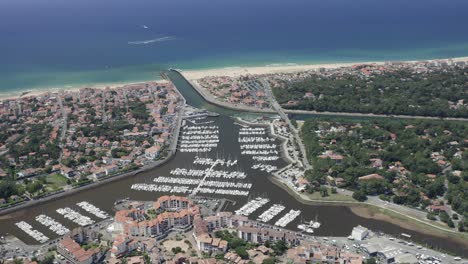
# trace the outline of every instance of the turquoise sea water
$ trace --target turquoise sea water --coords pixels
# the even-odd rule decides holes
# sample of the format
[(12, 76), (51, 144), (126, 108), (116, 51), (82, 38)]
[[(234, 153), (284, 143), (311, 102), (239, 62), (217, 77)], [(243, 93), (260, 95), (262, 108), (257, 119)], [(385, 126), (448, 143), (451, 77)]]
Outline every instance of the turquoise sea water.
[(158, 71), (171, 67), (190, 69), (241, 66), (254, 66), (281, 63), (310, 63), (426, 59), (468, 56), (468, 35), (466, 31), (468, 24), (468, 1), (402, 0), (383, 1), (367, 0), (235, 0), (218, 1), (214, 0), (79, 0), (1, 0), (0, 5), (0, 94), (15, 93), (24, 90), (48, 87), (63, 88), (106, 83), (139, 81), (158, 78)]

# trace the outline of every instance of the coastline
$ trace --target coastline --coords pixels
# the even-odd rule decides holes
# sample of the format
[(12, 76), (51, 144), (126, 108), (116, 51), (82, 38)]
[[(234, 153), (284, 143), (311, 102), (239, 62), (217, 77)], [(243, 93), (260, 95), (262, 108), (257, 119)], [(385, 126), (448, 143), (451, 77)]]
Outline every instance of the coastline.
[[(321, 68), (333, 68), (346, 67), (358, 64), (383, 64), (389, 62), (395, 62), (412, 63), (420, 61), (427, 61), (427, 62), (443, 60), (464, 61), (468, 61), (468, 56), (465, 57), (441, 58), (414, 60), (388, 61), (355, 61), (351, 62), (309, 63), (296, 63), (274, 64), (268, 64), (257, 66), (216, 67), (212, 68), (194, 69), (188, 69), (182, 70), (187, 80), (192, 80), (199, 79), (208, 76), (223, 76), (234, 77), (249, 74), (256, 75), (278, 73), (287, 73), (314, 70)], [(151, 81), (166, 81), (162, 78), (158, 79), (146, 79), (118, 82), (108, 82), (77, 85), (72, 87), (65, 84), (61, 87), (26, 88), (14, 91), (0, 92), (0, 100), (20, 98), (23, 92), (29, 92), (23, 97), (30, 96), (37, 96), (49, 92), (75, 91), (84, 88), (104, 89), (108, 87), (113, 87), (134, 84)]]
[(187, 70), (183, 71), (186, 77), (191, 80), (198, 79), (209, 76), (218, 76), (237, 77), (243, 75), (255, 75), (279, 73), (289, 73), (312, 70), (316, 70), (322, 68), (328, 69), (352, 66), (358, 64), (373, 64), (382, 65), (389, 62), (416, 63), (414, 62), (423, 61), (430, 62), (444, 60), (453, 60), (454, 62), (461, 61), (468, 61), (468, 57), (457, 57), (455, 58), (438, 58), (427, 60), (418, 60), (396, 61), (361, 61), (337, 63), (332, 63), (288, 64), (280, 65), (282, 64), (274, 64), (262, 66), (234, 67), (217, 68), (197, 70)]
[[(455, 121), (468, 122), (468, 118), (439, 117), (429, 116), (421, 116), (399, 115), (390, 115), (367, 113), (339, 112), (330, 112), (326, 111), (322, 112), (302, 110), (283, 109), (286, 114), (312, 115), (331, 116), (348, 117), (383, 118), (415, 119), (442, 120), (451, 121)], [(200, 85), (198, 84), (197, 79), (191, 79), (187, 76), (193, 76), (184, 71), (176, 69), (172, 69), (178, 72), (197, 92), (201, 96), (208, 102), (214, 105), (228, 109), (239, 111), (247, 112), (271, 114), (276, 114), (277, 112), (271, 108), (267, 108), (261, 109), (245, 105), (235, 105), (225, 102), (219, 100), (208, 91)], [(460, 59), (468, 61), (468, 57)]]
[(116, 89), (124, 86), (142, 84), (142, 83), (151, 82), (168, 83), (168, 80), (162, 79), (146, 80), (127, 82), (103, 83), (99, 83), (91, 85), (82, 85), (74, 87), (70, 87), (66, 86), (62, 88), (56, 87), (49, 87), (39, 88), (31, 90), (24, 90), (16, 91), (12, 93), (0, 93), (0, 100), (12, 100), (27, 97), (41, 96), (41, 95), (49, 93), (68, 92), (75, 92), (85, 88), (100, 89), (100, 90), (109, 88), (110, 89)]

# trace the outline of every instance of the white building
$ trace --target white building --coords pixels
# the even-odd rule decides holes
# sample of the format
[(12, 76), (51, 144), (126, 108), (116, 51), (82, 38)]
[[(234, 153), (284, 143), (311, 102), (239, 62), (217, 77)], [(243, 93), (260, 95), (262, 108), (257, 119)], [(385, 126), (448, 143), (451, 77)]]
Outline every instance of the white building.
[(359, 225), (359, 226), (354, 227), (352, 231), (351, 237), (355, 240), (360, 241), (364, 240), (369, 234), (369, 230), (366, 228)]

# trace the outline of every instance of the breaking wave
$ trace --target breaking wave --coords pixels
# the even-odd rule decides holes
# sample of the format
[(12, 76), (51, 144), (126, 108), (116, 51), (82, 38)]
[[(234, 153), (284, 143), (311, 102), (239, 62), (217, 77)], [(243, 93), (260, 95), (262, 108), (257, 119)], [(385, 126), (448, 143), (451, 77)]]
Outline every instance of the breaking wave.
[(128, 42), (128, 44), (133, 45), (141, 45), (154, 43), (159, 42), (161, 42), (173, 40), (176, 38), (172, 36), (164, 36), (166, 37), (162, 37), (149, 40), (138, 41)]

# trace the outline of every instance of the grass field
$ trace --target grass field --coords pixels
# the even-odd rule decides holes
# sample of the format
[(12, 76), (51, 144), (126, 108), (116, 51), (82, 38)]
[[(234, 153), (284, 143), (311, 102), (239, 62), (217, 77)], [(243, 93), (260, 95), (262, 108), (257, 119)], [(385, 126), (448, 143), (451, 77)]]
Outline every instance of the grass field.
[(322, 197), (319, 191), (318, 193), (317, 191), (311, 194), (304, 192), (303, 195), (312, 200), (331, 201), (355, 201), (353, 202), (357, 201), (350, 196), (343, 195), (341, 194), (331, 193), (331, 189), (330, 188), (326, 188), (328, 189), (328, 196)]
[(47, 184), (48, 184), (50, 188), (55, 190), (56, 189), (60, 188), (66, 185), (68, 180), (67, 178), (59, 174), (51, 174), (46, 177)]

